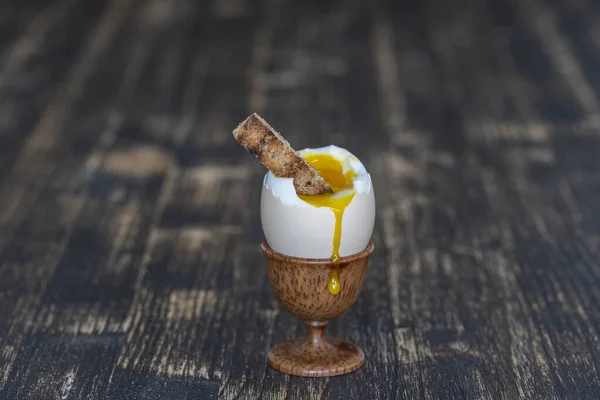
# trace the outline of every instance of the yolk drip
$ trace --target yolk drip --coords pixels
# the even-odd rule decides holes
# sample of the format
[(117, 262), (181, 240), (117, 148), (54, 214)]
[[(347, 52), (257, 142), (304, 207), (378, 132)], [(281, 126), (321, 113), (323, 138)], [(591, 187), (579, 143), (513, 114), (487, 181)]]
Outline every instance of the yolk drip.
[(302, 157), (330, 184), (334, 192), (325, 194), (312, 196), (300, 195), (301, 199), (316, 207), (327, 207), (333, 211), (335, 218), (335, 222), (333, 240), (333, 250), (331, 256), (332, 262), (335, 266), (331, 274), (328, 288), (331, 294), (338, 294), (341, 288), (339, 273), (340, 256), (339, 253), (342, 231), (342, 220), (344, 211), (352, 200), (355, 194), (353, 180), (357, 176), (351, 169), (344, 174), (342, 162), (330, 155), (326, 154), (309, 154)]

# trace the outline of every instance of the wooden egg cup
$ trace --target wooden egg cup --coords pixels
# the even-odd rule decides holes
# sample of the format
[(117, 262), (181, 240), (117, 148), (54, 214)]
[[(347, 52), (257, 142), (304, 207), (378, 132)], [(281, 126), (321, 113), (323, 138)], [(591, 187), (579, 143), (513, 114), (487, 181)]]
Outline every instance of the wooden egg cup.
[(346, 311), (357, 299), (362, 288), (367, 269), (369, 258), (375, 247), (371, 241), (366, 249), (357, 254), (341, 258), (340, 273), (341, 290), (336, 296), (329, 292), (328, 287), (331, 271), (335, 267), (329, 259), (310, 259), (285, 256), (272, 250), (265, 240), (261, 246), (267, 261), (269, 276), (275, 295), (284, 308), (307, 323), (309, 332), (307, 337), (295, 338), (273, 346), (268, 353), (268, 362), (271, 367), (288, 374), (312, 377), (341, 375), (358, 369), (364, 362), (365, 356), (362, 349), (346, 341), (324, 337), (324, 331), (327, 321)]

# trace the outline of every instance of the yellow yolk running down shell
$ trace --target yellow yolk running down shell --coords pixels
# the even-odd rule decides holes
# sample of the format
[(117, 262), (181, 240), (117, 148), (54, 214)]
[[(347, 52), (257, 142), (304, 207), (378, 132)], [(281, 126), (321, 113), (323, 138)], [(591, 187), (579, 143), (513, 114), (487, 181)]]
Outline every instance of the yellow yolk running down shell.
[(334, 192), (320, 195), (315, 195), (311, 196), (301, 195), (299, 197), (306, 202), (316, 207), (327, 207), (333, 211), (335, 218), (335, 223), (333, 241), (333, 249), (331, 257), (334, 268), (331, 274), (328, 288), (331, 294), (338, 294), (341, 288), (339, 275), (340, 263), (340, 257), (339, 253), (342, 231), (342, 220), (345, 209), (351, 202), (355, 194), (353, 179), (357, 178), (355, 172), (351, 169), (344, 173), (342, 162), (328, 154), (307, 154), (302, 157), (330, 184)]

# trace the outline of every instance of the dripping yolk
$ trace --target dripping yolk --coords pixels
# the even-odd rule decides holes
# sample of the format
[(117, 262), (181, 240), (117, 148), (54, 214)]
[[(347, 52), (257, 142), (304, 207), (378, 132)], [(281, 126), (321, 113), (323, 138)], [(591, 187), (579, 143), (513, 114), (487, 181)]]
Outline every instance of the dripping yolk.
[(332, 262), (334, 265), (328, 286), (330, 293), (335, 294), (339, 293), (341, 287), (339, 275), (339, 269), (340, 257), (339, 253), (342, 231), (342, 220), (344, 211), (352, 200), (355, 194), (353, 181), (357, 176), (351, 169), (346, 172), (343, 171), (343, 163), (331, 155), (327, 154), (309, 154), (302, 157), (329, 183), (333, 190), (333, 193), (329, 193), (309, 196), (305, 195), (299, 195), (301, 199), (316, 207), (326, 207), (331, 209), (335, 217), (335, 222), (333, 240), (333, 250), (331, 256)]

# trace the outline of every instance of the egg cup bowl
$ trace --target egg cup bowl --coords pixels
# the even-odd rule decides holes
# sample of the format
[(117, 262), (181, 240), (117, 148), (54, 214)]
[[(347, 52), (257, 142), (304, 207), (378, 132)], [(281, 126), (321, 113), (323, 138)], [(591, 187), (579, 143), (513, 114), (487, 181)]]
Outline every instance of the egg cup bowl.
[[(367, 269), (369, 258), (374, 249), (372, 242), (361, 252), (351, 256), (342, 257), (339, 266), (333, 265), (330, 259), (313, 259), (292, 257), (277, 253), (264, 240), (261, 247), (267, 262), (269, 276), (275, 295), (284, 308), (299, 318), (303, 319), (308, 326), (308, 336), (292, 339), (273, 346), (268, 353), (268, 363), (272, 368), (291, 375), (314, 377), (342, 375), (356, 370), (364, 363), (365, 357), (364, 352), (359, 347), (346, 341), (324, 337), (324, 329), (328, 321), (346, 311), (357, 299), (362, 288)], [(341, 288), (338, 294), (331, 294), (327, 288), (333, 268), (340, 268), (339, 273)]]

